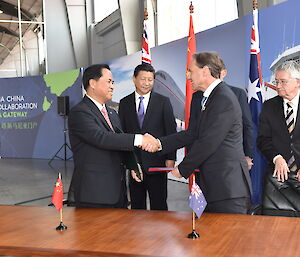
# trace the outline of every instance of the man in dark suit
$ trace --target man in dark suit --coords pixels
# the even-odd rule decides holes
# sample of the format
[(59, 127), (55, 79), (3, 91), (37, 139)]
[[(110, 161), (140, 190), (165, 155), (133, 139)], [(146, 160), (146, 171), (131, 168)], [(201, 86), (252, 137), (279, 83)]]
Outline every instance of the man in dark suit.
[(300, 134), (299, 107), (300, 65), (294, 61), (286, 61), (278, 66), (275, 70), (275, 82), (278, 96), (264, 102), (259, 121), (259, 127), (257, 141), (257, 146), (266, 158), (268, 162), (265, 174), (264, 189), (262, 207), (262, 213), (268, 215), (293, 216), (300, 216), (300, 204), (299, 200), (300, 196)]
[[(236, 96), (240, 105), (242, 113), (243, 131), (243, 149), (245, 154), (245, 158), (247, 162), (249, 170), (250, 170), (253, 164), (252, 160), (254, 139), (253, 128), (253, 124), (250, 109), (248, 103), (247, 96), (244, 89), (231, 86), (224, 82), (234, 93)], [(192, 101), (192, 105), (198, 105), (198, 109), (202, 108), (201, 107), (201, 101), (203, 97), (203, 91), (198, 91), (193, 94)], [(221, 58), (222, 68), (220, 76), (221, 81), (223, 81), (227, 74), (226, 66)], [(190, 122), (189, 124), (196, 120), (193, 111), (197, 109), (194, 107), (190, 115)]]
[[(119, 114), (123, 130), (127, 133), (148, 133), (156, 137), (162, 137), (176, 132), (176, 124), (171, 104), (168, 98), (152, 91), (154, 84), (155, 69), (149, 64), (141, 64), (136, 67), (134, 71), (133, 80), (136, 90), (131, 94), (121, 99), (119, 106)], [(167, 173), (165, 172), (148, 174), (148, 167), (174, 167), (176, 156), (176, 152), (164, 155), (160, 155), (160, 153), (149, 153), (136, 148), (136, 154), (143, 171), (143, 182), (139, 183), (130, 177), (129, 186), (130, 190), (131, 206), (132, 209), (146, 209), (146, 196), (148, 191), (151, 210), (167, 210)], [(140, 111), (143, 107), (143, 112)]]
[(74, 171), (69, 191), (68, 202), (77, 207), (123, 208), (127, 207), (126, 191), (124, 182), (125, 170), (123, 163), (123, 155), (124, 151), (133, 151), (135, 146), (146, 145), (151, 141), (151, 137), (147, 135), (122, 134), (121, 125), (117, 113), (105, 105), (107, 101), (112, 99), (114, 81), (109, 66), (104, 64), (90, 66), (84, 71), (83, 78), (83, 84), (87, 93), (81, 102), (70, 111), (68, 122), (69, 126), (69, 133), (70, 141), (73, 153), (74, 165)]
[(299, 64), (294, 61), (287, 61), (275, 69), (275, 83), (277, 87), (278, 96), (275, 97), (264, 102), (262, 111), (260, 115), (257, 143), (258, 147), (267, 159), (268, 161), (267, 173), (272, 173), (273, 177), (277, 177), (278, 181), (285, 182), (288, 178), (291, 172), (300, 182), (300, 140), (299, 107), (300, 66)]
[[(229, 85), (226, 83), (227, 86), (233, 91), (237, 98), (241, 108), (242, 113), (243, 131), (243, 147), (245, 155), (249, 170), (250, 170), (253, 165), (252, 158), (253, 156), (254, 140), (253, 123), (247, 96), (245, 90), (240, 88)], [(227, 70), (223, 60), (221, 60), (223, 65), (222, 68), (220, 77), (221, 81), (223, 81), (227, 74)]]
[(197, 182), (200, 186), (208, 202), (207, 211), (212, 212), (235, 213), (246, 214), (250, 207), (250, 200), (251, 184), (248, 169), (243, 150), (242, 139), (242, 115), (240, 106), (234, 93), (219, 79), (222, 66), (219, 55), (212, 52), (205, 52), (194, 55), (189, 69), (192, 82), (193, 91), (203, 91), (204, 95), (200, 109), (198, 104), (195, 100), (190, 107), (193, 112), (194, 121), (188, 130), (166, 137), (160, 139), (163, 153), (191, 144), (190, 150), (181, 163), (173, 170), (172, 174), (177, 177), (183, 177), (188, 178), (195, 169), (199, 168), (200, 171)]

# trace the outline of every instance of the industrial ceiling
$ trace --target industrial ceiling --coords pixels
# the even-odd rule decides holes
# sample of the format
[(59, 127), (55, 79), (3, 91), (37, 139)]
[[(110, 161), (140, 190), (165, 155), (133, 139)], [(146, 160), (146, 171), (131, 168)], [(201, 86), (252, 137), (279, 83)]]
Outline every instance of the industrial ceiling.
[[(13, 48), (19, 43), (19, 35), (18, 0), (0, 0), (0, 66), (5, 59), (10, 53)], [(43, 5), (43, 0), (20, 0), (21, 12), (21, 21), (24, 22), (39, 21), (43, 20), (36, 20), (41, 17)], [(22, 37), (28, 29), (33, 29), (38, 25), (27, 23), (22, 23), (21, 27), (22, 29)]]

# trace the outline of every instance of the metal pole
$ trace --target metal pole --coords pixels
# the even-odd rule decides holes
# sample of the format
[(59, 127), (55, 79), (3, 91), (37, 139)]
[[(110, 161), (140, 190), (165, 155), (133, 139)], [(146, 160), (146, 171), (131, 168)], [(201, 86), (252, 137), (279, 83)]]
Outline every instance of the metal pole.
[(45, 73), (48, 74), (48, 64), (47, 51), (47, 47), (46, 30), (46, 23), (45, 6), (45, 0), (43, 0), (42, 5), (43, 3), (42, 7), (43, 9), (42, 13), (43, 13), (42, 17), (43, 25), (42, 24), (43, 28), (43, 32), (42, 36), (43, 34), (44, 49), (44, 53), (45, 57), (44, 55), (45, 67)]
[(151, 3), (152, 1), (152, 5), (154, 16), (154, 30), (155, 42), (155, 46), (159, 45), (158, 44), (158, 19), (157, 14), (158, 16), (157, 9), (157, 0), (152, 0)]
[(22, 26), (21, 20), (22, 16), (21, 18), (21, 2), (22, 1), (18, 0), (18, 13), (19, 29), (19, 39), (20, 55), (20, 62), (21, 74), (22, 78), (24, 76), (23, 65), (23, 59), (24, 59), (23, 55), (23, 51), (22, 34), (22, 29), (21, 24)]

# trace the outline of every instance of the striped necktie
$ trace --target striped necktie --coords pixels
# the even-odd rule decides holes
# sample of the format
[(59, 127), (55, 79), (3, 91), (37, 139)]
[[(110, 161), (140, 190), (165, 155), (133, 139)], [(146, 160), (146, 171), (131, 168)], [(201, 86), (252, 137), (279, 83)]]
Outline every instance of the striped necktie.
[[(293, 132), (295, 125), (294, 113), (293, 112), (292, 104), (293, 103), (289, 102), (287, 104), (286, 120), (287, 128), (290, 134), (290, 135), (291, 140), (293, 136)], [(297, 167), (295, 159), (292, 148), (291, 150), (291, 156), (288, 162), (288, 166), (291, 172), (292, 171), (296, 171), (297, 169)]]
[(202, 100), (201, 101), (201, 106), (203, 110), (205, 107), (205, 105), (207, 97), (203, 96)]

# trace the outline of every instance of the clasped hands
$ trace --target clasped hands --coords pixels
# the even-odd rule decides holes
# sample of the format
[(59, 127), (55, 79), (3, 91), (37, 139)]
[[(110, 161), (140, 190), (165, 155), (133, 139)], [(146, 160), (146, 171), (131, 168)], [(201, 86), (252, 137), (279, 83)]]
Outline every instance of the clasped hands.
[[(280, 156), (280, 157), (277, 158), (275, 162), (275, 168), (273, 173), (273, 177), (277, 177), (277, 180), (283, 182), (288, 179), (288, 174), (290, 171), (288, 167), (288, 165), (284, 158)], [(300, 171), (299, 169), (296, 175), (297, 180), (298, 178), (298, 182), (300, 182)]]
[(142, 145), (139, 146), (139, 148), (141, 148), (146, 151), (151, 152), (157, 152), (161, 147), (160, 141), (151, 135), (147, 133), (145, 133), (142, 137)]

